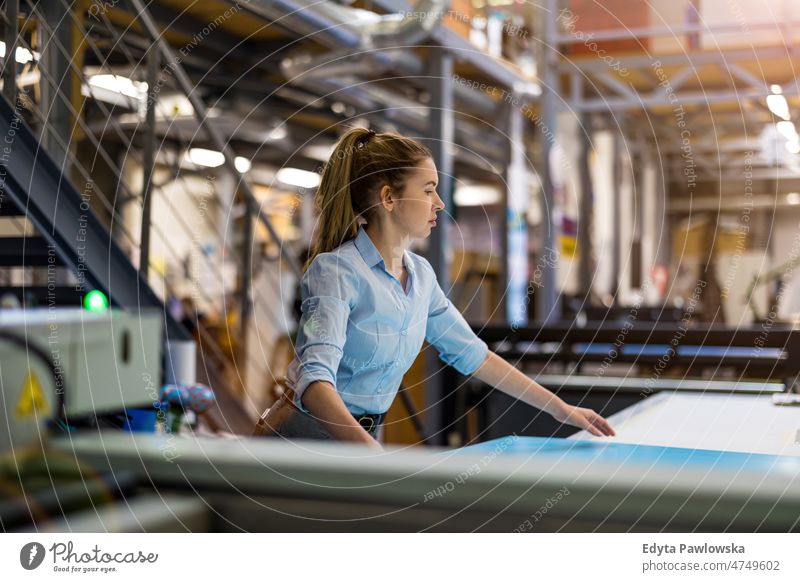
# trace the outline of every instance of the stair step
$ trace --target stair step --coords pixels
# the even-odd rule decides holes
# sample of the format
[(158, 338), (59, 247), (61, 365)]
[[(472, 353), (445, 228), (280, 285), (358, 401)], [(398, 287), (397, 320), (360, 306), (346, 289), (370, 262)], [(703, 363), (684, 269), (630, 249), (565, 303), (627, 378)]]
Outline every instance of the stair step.
[(61, 266), (64, 264), (48, 244), (46, 240), (40, 237), (2, 237), (0, 241), (0, 267), (24, 266), (28, 267)]
[(27, 306), (48, 306), (55, 305), (61, 307), (81, 307), (84, 294), (78, 291), (72, 286), (57, 286), (53, 287), (43, 286), (26, 286), (24, 287), (0, 287), (0, 298), (8, 294), (16, 296), (19, 301)]
[(19, 208), (13, 201), (7, 198), (0, 204), (0, 217), (21, 217), (25, 216), (25, 212)]

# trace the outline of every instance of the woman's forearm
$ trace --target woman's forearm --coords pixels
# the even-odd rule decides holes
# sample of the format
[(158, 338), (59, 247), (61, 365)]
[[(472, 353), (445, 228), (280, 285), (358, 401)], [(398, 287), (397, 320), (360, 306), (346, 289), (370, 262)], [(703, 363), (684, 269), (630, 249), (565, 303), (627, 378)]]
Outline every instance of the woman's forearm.
[(563, 400), (524, 374), (493, 352), (489, 351), (486, 357), (474, 375), (478, 379), (516, 398), (544, 411), (558, 419), (562, 419), (565, 411), (566, 405)]
[(337, 391), (331, 383), (326, 381), (315, 381), (308, 386), (302, 396), (302, 403), (314, 417), (331, 435), (335, 440), (358, 442), (380, 449), (380, 445), (358, 423), (349, 412)]

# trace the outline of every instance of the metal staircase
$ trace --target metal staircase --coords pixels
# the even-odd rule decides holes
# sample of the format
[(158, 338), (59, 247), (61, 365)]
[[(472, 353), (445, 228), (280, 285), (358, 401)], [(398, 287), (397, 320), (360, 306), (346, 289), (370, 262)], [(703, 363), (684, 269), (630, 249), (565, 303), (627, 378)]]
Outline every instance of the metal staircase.
[[(182, 296), (169, 280), (153, 280), (148, 241), (152, 236), (164, 240), (164, 251), (174, 263), (182, 259), (170, 243), (175, 233), (190, 239), (199, 250), (200, 242), (192, 236), (195, 225), (176, 213), (175, 232), (164, 232), (151, 222), (149, 204), (159, 186), (154, 175), (157, 156), (177, 158), (203, 140), (202, 134), (161, 140), (155, 133), (155, 108), (161, 83), (150, 77), (147, 117), (134, 124), (121, 122), (122, 110), (95, 98), (85, 64), (89, 60), (93, 74), (114, 75), (119, 68), (142, 69), (143, 63), (125, 49), (124, 33), (102, 13), (98, 19), (84, 19), (67, 0), (52, 0), (46, 4), (11, 1), (3, 12), (7, 50), (2, 69), (4, 99), (0, 99), (0, 298), (27, 306), (78, 306), (87, 292), (97, 288), (107, 295), (112, 306), (132, 311), (152, 307), (162, 312), (168, 341), (196, 341), (198, 361), (198, 380), (214, 387), (223, 417), (221, 423), (233, 432), (249, 433), (253, 428), (242, 397), (240, 368), (234, 361), (235, 374), (221, 372), (231, 361), (211, 332), (198, 323), (196, 313), (189, 332), (175, 316), (172, 303)], [(253, 232), (260, 221), (275, 241), (281, 242), (248, 186), (236, 170), (231, 149), (205, 121), (208, 115), (204, 104), (188, 84), (179, 64), (164, 69), (177, 77), (178, 89), (189, 95), (200, 125), (227, 156), (228, 170), (235, 175), (234, 197), (223, 200), (214, 191), (214, 200), (228, 217), (239, 216), (238, 223), (218, 235), (217, 247), (236, 259), (241, 322), (250, 319), (254, 302), (277, 309), (276, 289), (252, 288), (253, 271), (271, 258), (254, 253)], [(97, 40), (95, 26), (124, 53), (127, 63), (108, 63)], [(119, 218), (120, 204), (134, 203), (142, 211), (141, 227), (132, 229)], [(149, 50), (148, 73), (156, 73), (159, 58), (171, 63), (169, 45), (157, 43)], [(143, 186), (132, 186), (124, 176), (126, 159), (132, 159), (144, 171)], [(200, 251), (196, 253), (201, 271), (221, 281), (224, 274)], [(167, 180), (188, 190), (185, 174), (176, 163)], [(225, 299), (198, 287), (199, 298), (206, 303), (224, 304)], [(15, 48), (35, 57), (33, 61), (21, 66), (14, 62)], [(280, 244), (284, 260), (296, 273), (299, 269), (296, 258)], [(143, 5), (139, 16), (154, 34), (158, 34)], [(104, 182), (95, 178), (98, 166), (112, 178)], [(90, 92), (76, 99), (74, 85)], [(74, 38), (81, 39), (81, 53), (75, 53)], [(205, 216), (204, 230), (212, 221)], [(34, 73), (38, 78), (33, 84), (29, 80)], [(243, 325), (239, 337), (247, 336)]]
[(144, 308), (156, 308), (163, 312), (168, 338), (172, 340), (188, 340), (189, 336), (184, 327), (173, 318), (156, 295), (73, 185), (65, 176), (15, 109), (3, 98), (0, 102), (0, 133), (4, 138), (4, 184), (0, 206), (4, 215), (29, 220), (39, 235), (34, 237), (22, 236), (3, 238), (0, 265), (38, 268), (69, 267), (77, 281), (73, 287), (56, 286), (54, 281), (45, 281), (45, 287), (38, 286), (0, 289), (0, 294), (15, 293), (22, 301), (37, 300), (42, 304), (52, 299), (57, 304), (75, 306), (86, 292), (95, 289), (103, 290), (112, 305), (132, 311)]

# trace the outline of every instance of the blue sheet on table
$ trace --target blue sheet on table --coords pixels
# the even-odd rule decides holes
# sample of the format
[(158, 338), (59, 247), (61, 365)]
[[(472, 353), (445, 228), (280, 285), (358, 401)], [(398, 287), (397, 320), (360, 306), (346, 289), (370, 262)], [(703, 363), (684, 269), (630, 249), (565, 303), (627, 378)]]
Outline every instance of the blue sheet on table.
[(595, 461), (618, 463), (633, 463), (651, 466), (656, 465), (701, 468), (716, 468), (732, 470), (763, 471), (773, 470), (777, 468), (800, 472), (800, 457), (668, 447), (554, 438), (508, 436), (482, 443), (465, 447), (460, 451), (477, 453), (488, 452), (495, 452), (500, 455), (534, 456), (556, 460), (582, 461), (588, 463)]

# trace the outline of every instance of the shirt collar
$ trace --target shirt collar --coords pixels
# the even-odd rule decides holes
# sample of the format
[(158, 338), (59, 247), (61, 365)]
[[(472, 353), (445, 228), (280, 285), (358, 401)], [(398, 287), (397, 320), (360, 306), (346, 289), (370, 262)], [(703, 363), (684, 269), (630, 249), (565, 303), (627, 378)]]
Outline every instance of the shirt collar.
[[(381, 263), (385, 270), (385, 264), (380, 253), (370, 238), (363, 226), (359, 226), (358, 233), (354, 241), (355, 246), (367, 264), (371, 268)], [(404, 251), (404, 265), (411, 274), (415, 271), (411, 260), (408, 251)]]

